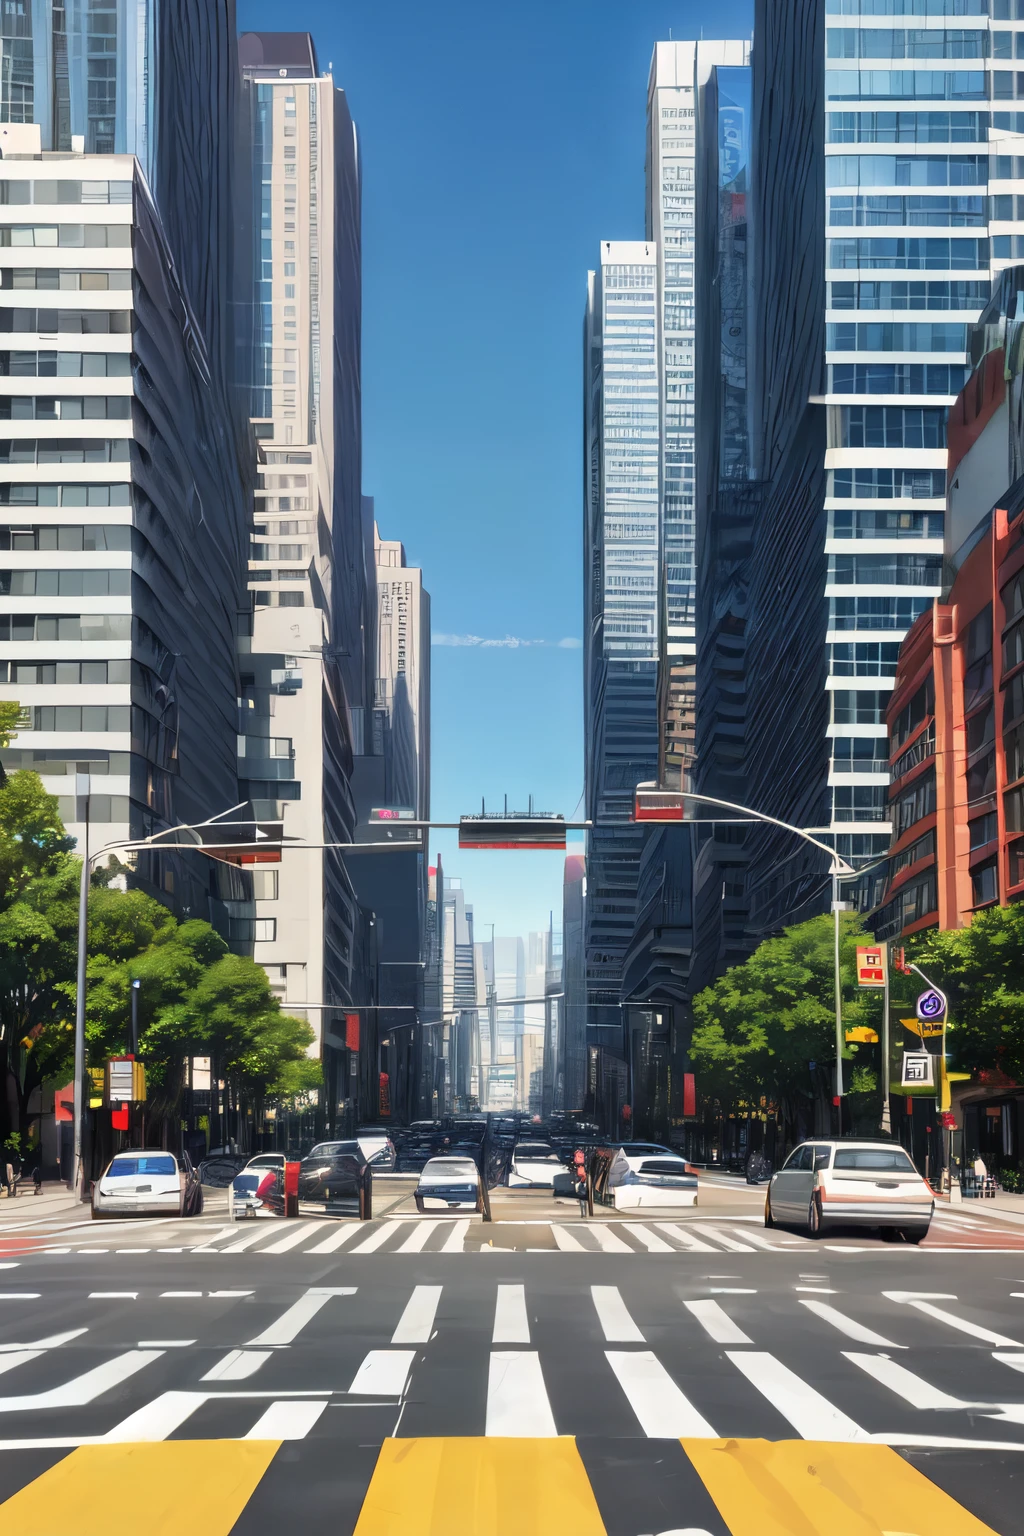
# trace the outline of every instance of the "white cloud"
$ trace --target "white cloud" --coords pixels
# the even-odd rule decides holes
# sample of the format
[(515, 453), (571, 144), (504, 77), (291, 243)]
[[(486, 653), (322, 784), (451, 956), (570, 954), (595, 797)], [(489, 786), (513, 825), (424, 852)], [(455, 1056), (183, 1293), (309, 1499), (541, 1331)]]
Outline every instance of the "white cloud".
[(582, 643), (578, 638), (568, 637), (555, 641), (543, 639), (531, 639), (507, 635), (503, 638), (487, 638), (469, 634), (433, 633), (431, 639), (434, 646), (512, 649), (527, 648), (546, 648), (579, 649)]

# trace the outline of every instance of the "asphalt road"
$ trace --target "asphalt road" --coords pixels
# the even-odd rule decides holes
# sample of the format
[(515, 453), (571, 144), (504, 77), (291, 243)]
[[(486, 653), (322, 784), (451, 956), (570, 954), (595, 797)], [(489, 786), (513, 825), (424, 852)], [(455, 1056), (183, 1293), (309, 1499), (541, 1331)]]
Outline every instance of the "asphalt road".
[[(1024, 1230), (971, 1215), (974, 1252), (882, 1244), (862, 1235), (819, 1242), (760, 1229), (730, 1190), (716, 1207), (708, 1183), (697, 1212), (581, 1226), (569, 1210), (547, 1230), (582, 1231), (581, 1247), (521, 1251), (501, 1239), (538, 1228), (495, 1226), (481, 1248), (479, 1223), (447, 1252), (434, 1241), (464, 1225), (383, 1218), (370, 1224), (265, 1222), (230, 1228), (214, 1212), (200, 1223), (80, 1224), (77, 1211), (37, 1226), (28, 1201), (0, 1213), (0, 1531), (258, 1536), (277, 1529), (309, 1536), (601, 1536), (818, 1536), (1019, 1534), (1024, 1461)], [(597, 1229), (623, 1243), (625, 1251), (590, 1244)], [(667, 1249), (647, 1246), (630, 1227), (664, 1239)], [(667, 1226), (703, 1245), (682, 1248)], [(313, 1249), (351, 1232), (332, 1252)]]

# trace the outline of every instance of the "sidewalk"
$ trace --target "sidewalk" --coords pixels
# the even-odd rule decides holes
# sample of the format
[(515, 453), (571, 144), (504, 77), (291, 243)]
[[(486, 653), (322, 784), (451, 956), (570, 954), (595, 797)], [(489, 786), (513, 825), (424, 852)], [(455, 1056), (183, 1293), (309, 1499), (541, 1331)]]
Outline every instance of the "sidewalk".
[[(1019, 1225), (1024, 1225), (1024, 1194), (1013, 1194), (999, 1190), (993, 1198), (984, 1199), (978, 1198), (964, 1199), (957, 1208), (965, 1214), (987, 1216)], [(943, 1208), (951, 1208), (947, 1200), (942, 1200)]]
[(64, 1215), (81, 1207), (81, 1201), (61, 1183), (51, 1182), (43, 1184), (41, 1194), (36, 1197), (30, 1180), (21, 1183), (18, 1194), (11, 1200), (5, 1193), (0, 1200), (0, 1223), (18, 1218), (25, 1220), (35, 1217), (44, 1217)]

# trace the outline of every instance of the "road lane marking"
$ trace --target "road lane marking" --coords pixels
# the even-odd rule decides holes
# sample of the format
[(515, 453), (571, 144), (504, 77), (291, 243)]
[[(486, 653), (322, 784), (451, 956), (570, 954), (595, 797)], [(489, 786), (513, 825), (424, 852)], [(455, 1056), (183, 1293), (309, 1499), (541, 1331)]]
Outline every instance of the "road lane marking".
[(387, 1239), (395, 1233), (397, 1229), (382, 1223), (377, 1229), (366, 1235), (360, 1243), (350, 1250), (351, 1254), (374, 1252), (382, 1246)]
[(440, 1251), (447, 1253), (464, 1253), (464, 1241), (471, 1224), (469, 1220), (461, 1220), (454, 1223), (450, 1233)]
[(136, 1300), (138, 1296), (138, 1292), (117, 1291), (113, 1292), (97, 1292), (89, 1293), (88, 1299), (127, 1299)]
[(518, 1530), (531, 1536), (605, 1536), (605, 1526), (581, 1458), (573, 1438), (437, 1438), (384, 1440), (355, 1529), (355, 1536), (428, 1536), (439, 1532), (493, 1536)]
[(92, 1444), (80, 1446), (0, 1506), (0, 1527), (14, 1531), (76, 1530), (82, 1536), (111, 1529), (118, 1516), (111, 1512), (111, 1489), (117, 1489), (118, 1507), (145, 1512), (144, 1526), (151, 1532), (202, 1530), (205, 1536), (229, 1536), (279, 1447), (275, 1441), (179, 1440), (142, 1445)]
[(591, 1293), (594, 1306), (606, 1341), (613, 1343), (646, 1343), (645, 1337), (632, 1318), (616, 1286), (591, 1286)]
[(442, 1286), (420, 1286), (415, 1287), (391, 1338), (392, 1345), (425, 1343), (429, 1342), (433, 1328), (437, 1308), (442, 1292)]
[(332, 1253), (337, 1251), (353, 1237), (359, 1233), (360, 1227), (356, 1223), (346, 1226), (339, 1223), (337, 1229), (320, 1242), (312, 1246), (304, 1252), (311, 1254)]
[(637, 1419), (648, 1438), (678, 1438), (685, 1435), (703, 1438), (716, 1438), (716, 1432), (685, 1396), (652, 1351), (606, 1351), (605, 1355)]
[(738, 1535), (783, 1532), (823, 1533), (884, 1532), (897, 1536), (901, 1533), (934, 1531), (946, 1536), (997, 1536), (888, 1445), (850, 1445), (793, 1441), (725, 1440), (716, 1443), (684, 1441), (683, 1447), (719, 1511), (725, 1527)]
[(350, 1395), (399, 1397), (403, 1394), (408, 1376), (415, 1358), (415, 1350), (370, 1350), (359, 1366), (348, 1390)]
[(717, 1302), (712, 1300), (688, 1300), (684, 1305), (714, 1342), (722, 1344), (734, 1344), (747, 1345), (753, 1342), (739, 1327)]
[(494, 1351), (490, 1352), (485, 1428), (486, 1437), (533, 1438), (555, 1437), (557, 1432), (537, 1352), (519, 1351)]
[(243, 1439), (249, 1441), (283, 1441), (304, 1439), (315, 1425), (327, 1407), (327, 1400), (315, 1401), (292, 1400), (277, 1400), (271, 1403)]
[(160, 1294), (162, 1299), (201, 1298), (205, 1294), (201, 1291), (166, 1291)]
[(275, 1254), (287, 1252), (296, 1247), (313, 1231), (319, 1230), (322, 1224), (317, 1221), (309, 1221), (300, 1223), (294, 1228), (276, 1241), (257, 1251), (263, 1254)]
[(659, 1237), (644, 1224), (636, 1223), (623, 1223), (624, 1229), (641, 1242), (650, 1252), (675, 1252), (671, 1245)]
[(100, 1442), (121, 1444), (164, 1441), (182, 1425), (207, 1399), (207, 1394), (190, 1391), (168, 1391), (140, 1407), (103, 1436), (99, 1437)]
[(273, 1354), (273, 1350), (248, 1350), (236, 1349), (230, 1351), (211, 1367), (200, 1379), (204, 1381), (239, 1380), (247, 1379), (256, 1373)]
[[(926, 1300), (908, 1298), (906, 1304), (958, 1331), (999, 1347), (1014, 1349), (1022, 1348), (1020, 1343), (983, 1326), (958, 1317)], [(891, 1296), (895, 1298), (895, 1293), (882, 1293)]]
[(752, 1244), (757, 1248), (772, 1252), (778, 1251), (780, 1241), (767, 1238), (761, 1233), (744, 1230), (743, 1235), (745, 1241)]
[(446, 1223), (436, 1220), (425, 1220), (412, 1226), (407, 1237), (398, 1248), (396, 1252), (420, 1252), (434, 1232)]
[(930, 1410), (961, 1410), (977, 1406), (954, 1397), (937, 1388), (901, 1365), (881, 1355), (872, 1355), (843, 1351), (843, 1356), (915, 1408)]
[(829, 1304), (801, 1298), (800, 1304), (845, 1335), (857, 1342), (885, 1349), (905, 1349), (904, 1345), (895, 1343), (845, 1315)]
[(62, 1385), (37, 1393), (11, 1397), (0, 1397), (0, 1413), (46, 1410), (60, 1408), (85, 1406), (104, 1393), (118, 1386), (149, 1364), (163, 1356), (161, 1351), (129, 1350)]
[(28, 1363), (44, 1354), (44, 1350), (37, 1348), (29, 1348), (15, 1349), (7, 1345), (8, 1352), (0, 1358), (0, 1374), (5, 1373), (23, 1364)]
[(656, 1224), (658, 1229), (674, 1239), (683, 1249), (694, 1252), (716, 1252), (713, 1246), (694, 1236), (684, 1228), (677, 1224), (660, 1222)]
[(88, 1328), (82, 1327), (23, 1344), (0, 1344), (0, 1355), (12, 1351), (19, 1351), (25, 1349), (43, 1350), (56, 1348), (88, 1332)]
[(530, 1344), (530, 1330), (526, 1309), (524, 1285), (510, 1284), (497, 1286), (492, 1342), (496, 1344)]
[(749, 1243), (741, 1242), (714, 1226), (702, 1223), (691, 1223), (693, 1229), (716, 1242), (728, 1251), (743, 1252), (755, 1251)]
[(214, 1246), (225, 1238), (237, 1234), (237, 1222), (222, 1227), (206, 1236), (201, 1246), (191, 1248), (192, 1253), (205, 1253), (222, 1251)]
[(292, 1343), (305, 1326), (325, 1305), (332, 1296), (344, 1296), (356, 1294), (356, 1287), (340, 1288), (311, 1288), (266, 1329), (247, 1343), (252, 1346), (268, 1345), (273, 1346)]
[[(252, 1290), (222, 1290), (208, 1291), (208, 1297), (216, 1299), (243, 1298), (255, 1294)], [(179, 1293), (164, 1293), (165, 1295), (202, 1296), (203, 1292), (181, 1292)]]
[(613, 1232), (608, 1227), (595, 1223), (589, 1230), (601, 1251), (620, 1253), (625, 1252), (632, 1253), (636, 1251)]
[(148, 1348), (157, 1348), (161, 1349), (190, 1347), (196, 1345), (197, 1339), (166, 1339), (164, 1340), (139, 1340), (137, 1347), (141, 1349)]
[(557, 1248), (562, 1251), (568, 1251), (579, 1252), (588, 1251), (575, 1235), (564, 1226), (553, 1223), (551, 1228)]
[(247, 1249), (260, 1240), (268, 1235), (264, 1227), (260, 1224), (255, 1226), (253, 1231), (247, 1234), (237, 1241), (215, 1251), (221, 1255), (241, 1252)]
[(727, 1350), (727, 1357), (805, 1440), (823, 1439), (842, 1442), (866, 1442), (871, 1438), (851, 1419), (768, 1352), (735, 1353)]

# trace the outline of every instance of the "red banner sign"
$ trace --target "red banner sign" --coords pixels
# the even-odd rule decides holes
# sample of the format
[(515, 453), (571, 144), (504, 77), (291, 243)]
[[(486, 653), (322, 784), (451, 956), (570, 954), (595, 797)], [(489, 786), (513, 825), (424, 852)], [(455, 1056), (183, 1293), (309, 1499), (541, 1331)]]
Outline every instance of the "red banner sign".
[(379, 1076), (379, 1113), (383, 1116), (389, 1116), (391, 1112), (389, 1075), (385, 1072), (381, 1072)]
[(360, 1018), (358, 1012), (347, 1012), (345, 1016), (346, 1030), (346, 1046), (349, 1050), (358, 1052), (360, 1045)]

